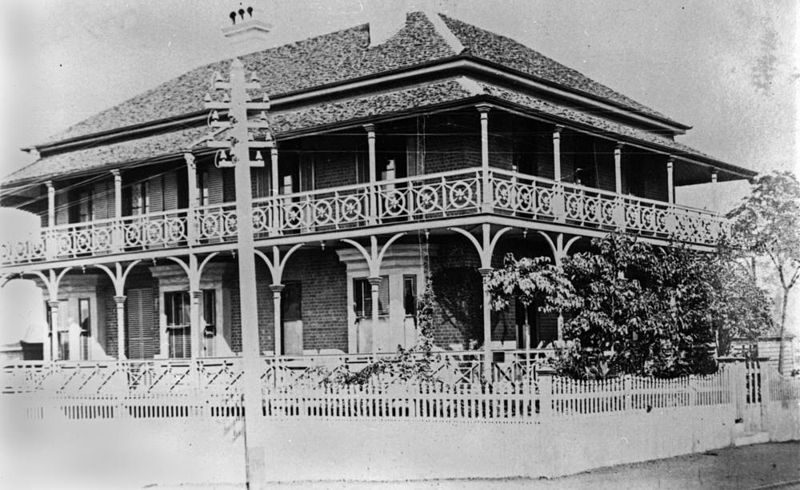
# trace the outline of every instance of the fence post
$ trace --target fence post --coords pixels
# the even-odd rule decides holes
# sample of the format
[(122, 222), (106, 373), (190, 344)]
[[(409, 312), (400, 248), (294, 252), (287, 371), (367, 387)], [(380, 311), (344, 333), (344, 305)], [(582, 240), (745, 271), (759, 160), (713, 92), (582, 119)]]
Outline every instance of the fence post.
[(623, 386), (624, 400), (623, 411), (627, 411), (633, 409), (631, 401), (632, 381), (632, 377), (629, 375), (625, 375), (623, 379)]
[(539, 405), (539, 414), (542, 419), (545, 419), (551, 417), (553, 413), (553, 403), (554, 399), (553, 394), (553, 379), (554, 373), (548, 369), (542, 369), (537, 372), (537, 378)]

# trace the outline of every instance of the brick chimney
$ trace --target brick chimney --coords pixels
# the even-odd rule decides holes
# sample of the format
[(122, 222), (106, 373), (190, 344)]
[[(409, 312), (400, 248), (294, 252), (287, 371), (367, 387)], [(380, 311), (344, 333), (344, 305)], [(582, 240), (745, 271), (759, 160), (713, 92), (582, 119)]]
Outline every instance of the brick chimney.
[(230, 12), (229, 17), (231, 25), (223, 28), (222, 32), (230, 44), (235, 56), (242, 55), (266, 49), (269, 45), (269, 34), (273, 26), (254, 17), (254, 9), (251, 7), (243, 7), (241, 5), (235, 10)]

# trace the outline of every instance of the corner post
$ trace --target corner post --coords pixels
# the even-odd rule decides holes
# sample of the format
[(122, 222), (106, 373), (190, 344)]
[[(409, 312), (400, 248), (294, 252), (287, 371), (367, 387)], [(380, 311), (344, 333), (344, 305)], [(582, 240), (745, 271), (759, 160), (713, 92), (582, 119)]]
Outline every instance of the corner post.
[(125, 307), (126, 295), (115, 295), (114, 298), (116, 305), (117, 331), (117, 359), (122, 360), (126, 359), (125, 350), (126, 343), (125, 314)]
[(376, 147), (375, 139), (376, 137), (374, 124), (365, 124), (363, 128), (367, 131), (368, 145), (369, 179), (369, 213), (368, 224), (374, 224), (377, 216), (376, 194), (377, 192), (376, 184), (377, 178), (377, 170)]
[(493, 201), (493, 193), (491, 189), (489, 154), (488, 116), (491, 106), (487, 104), (479, 104), (476, 107), (480, 115), (481, 149), (482, 197), (483, 197), (482, 208), (482, 212), (491, 212)]
[(285, 288), (284, 284), (271, 284), (270, 287), (273, 297), (273, 311), (274, 333), (274, 355), (276, 359), (283, 354), (282, 323), (281, 311), (282, 305), (282, 292)]

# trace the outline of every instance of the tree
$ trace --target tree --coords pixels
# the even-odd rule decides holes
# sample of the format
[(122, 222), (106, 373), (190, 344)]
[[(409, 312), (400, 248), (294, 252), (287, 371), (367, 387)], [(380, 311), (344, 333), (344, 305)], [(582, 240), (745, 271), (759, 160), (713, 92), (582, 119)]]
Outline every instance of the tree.
[(577, 254), (564, 260), (563, 267), (582, 303), (572, 311), (565, 325), (564, 339), (573, 340), (576, 347), (563, 356), (561, 368), (570, 374), (583, 377), (604, 376), (626, 373), (664, 377), (708, 373), (716, 369), (712, 348), (720, 337), (727, 345), (733, 336), (756, 337), (769, 327), (769, 300), (746, 270), (725, 254), (717, 252), (702, 252), (680, 245), (659, 247), (621, 235), (610, 235), (604, 239), (592, 241), (596, 251)]
[(499, 311), (508, 307), (511, 300), (518, 299), (526, 307), (534, 304), (543, 312), (553, 312), (578, 306), (579, 301), (570, 282), (561, 269), (550, 263), (550, 259), (546, 257), (524, 258), (518, 260), (510, 253), (505, 256), (504, 268), (494, 270), (487, 280), (490, 294), (492, 298), (492, 308)]
[(716, 368), (711, 351), (714, 340), (714, 326), (709, 310), (713, 286), (707, 273), (706, 262), (698, 257), (696, 252), (674, 247), (656, 247), (627, 236), (614, 234), (602, 239), (592, 240), (596, 251), (577, 254), (564, 260), (563, 266), (582, 302), (579, 307), (572, 310), (565, 324), (564, 339), (574, 341), (575, 348), (563, 354), (560, 369), (574, 377), (601, 377), (625, 374), (666, 377), (711, 372)]
[[(732, 222), (731, 233), (732, 246), (736, 249), (768, 257), (777, 274), (782, 290), (778, 325), (779, 329), (779, 337), (783, 340), (790, 291), (797, 283), (800, 276), (800, 184), (794, 175), (789, 172), (776, 172), (758, 176), (753, 182), (750, 195), (745, 198), (741, 204), (727, 215)], [(783, 363), (784, 347), (781, 341), (779, 353), (779, 370)]]
[(758, 285), (751, 268), (722, 251), (718, 256), (715, 272), (715, 285), (711, 311), (717, 327), (717, 346), (719, 355), (726, 355), (730, 353), (731, 341), (736, 338), (743, 338), (754, 344), (758, 338), (772, 330), (774, 325), (772, 310), (774, 305), (766, 291)]

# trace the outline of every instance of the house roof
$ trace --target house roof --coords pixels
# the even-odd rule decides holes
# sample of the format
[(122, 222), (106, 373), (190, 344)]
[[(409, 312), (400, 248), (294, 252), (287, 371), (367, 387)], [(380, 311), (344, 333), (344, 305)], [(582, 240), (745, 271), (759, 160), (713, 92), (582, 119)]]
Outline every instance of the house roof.
[[(408, 13), (405, 26), (383, 44), (369, 48), (369, 28), (366, 24), (246, 55), (241, 58), (248, 72), (257, 72), (271, 98), (361, 78), (420, 66), (462, 55), (503, 66), (540, 80), (631, 110), (672, 122), (659, 113), (511, 39), (443, 15), (432, 19), (427, 13)], [(230, 59), (199, 67), (74, 125), (38, 147), (62, 141), (203, 110), (202, 95), (208, 91), (214, 72), (227, 73)], [(454, 36), (460, 42), (460, 46), (448, 41)]]
[[(598, 115), (588, 114), (563, 105), (534, 96), (519, 90), (463, 76), (433, 81), (420, 85), (310, 105), (302, 108), (271, 111), (270, 115), (272, 132), (279, 138), (302, 132), (319, 131), (361, 123), (379, 117), (396, 117), (447, 105), (461, 105), (479, 100), (486, 100), (551, 120), (555, 119), (569, 126), (589, 128), (616, 139), (658, 148), (675, 155), (712, 163), (740, 175), (753, 175), (750, 171), (716, 160), (701, 152), (668, 137), (636, 128)], [(74, 173), (117, 167), (166, 155), (176, 155), (190, 148), (203, 149), (202, 137), (208, 131), (204, 125), (115, 143), (47, 156), (10, 176), (5, 182), (6, 186), (36, 178), (41, 179), (59, 175), (67, 167)]]
[[(540, 83), (547, 84), (681, 127), (686, 127), (513, 40), (446, 16), (416, 12), (408, 14), (404, 27), (382, 44), (369, 48), (369, 28), (366, 24), (243, 56), (246, 71), (257, 73), (272, 99), (379, 75), (428, 66), (454, 59), (469, 59), (506, 69)], [(186, 117), (204, 111), (202, 97), (209, 89), (215, 72), (226, 73), (231, 60), (224, 60), (197, 68), (118, 105), (92, 116), (35, 148), (42, 150), (43, 157), (3, 179), (3, 187), (70, 174), (76, 174), (182, 152), (202, 136), (206, 127), (187, 127)], [(666, 137), (603, 117), (600, 111), (587, 112), (542, 99), (517, 89), (452, 74), (450, 78), (425, 82), (415, 86), (362, 95), (344, 95), (338, 101), (331, 98), (303, 107), (280, 110), (280, 104), (269, 114), (277, 137), (289, 133), (339, 125), (365, 118), (409, 112), (436, 105), (483, 97), (522, 107), (539, 114), (573, 123), (586, 125), (616, 135), (694, 157), (716, 162), (710, 157)], [(170, 121), (181, 123), (180, 129), (170, 128), (154, 136), (155, 124)], [(116, 138), (102, 143), (89, 140), (98, 135)], [(135, 135), (136, 127), (147, 131)], [(723, 166), (748, 171), (719, 162)], [(188, 125), (199, 124), (196, 119)]]

